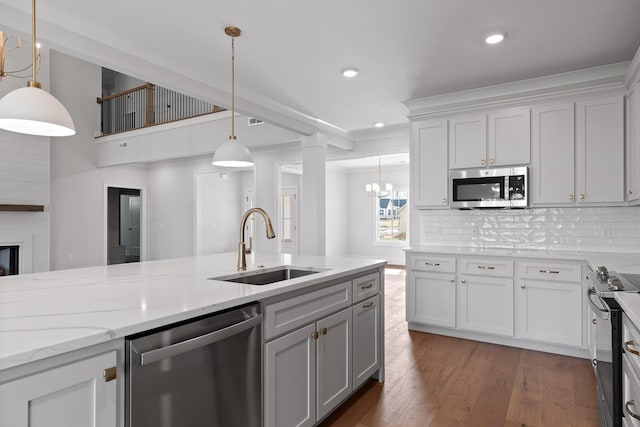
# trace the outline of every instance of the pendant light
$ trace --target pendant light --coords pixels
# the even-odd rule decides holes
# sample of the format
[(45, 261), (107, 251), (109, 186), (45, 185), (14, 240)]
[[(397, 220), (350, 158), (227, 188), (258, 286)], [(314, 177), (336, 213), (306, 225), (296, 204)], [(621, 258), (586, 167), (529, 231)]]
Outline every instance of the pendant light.
[(69, 113), (60, 101), (44, 90), (36, 79), (36, 0), (32, 0), (32, 81), (28, 82), (27, 87), (16, 89), (4, 96), (0, 101), (0, 129), (26, 134), (45, 136), (68, 136), (76, 134), (73, 121)]
[(235, 54), (234, 43), (235, 37), (241, 36), (241, 29), (231, 26), (225, 28), (225, 34), (231, 37), (232, 53), (232, 110), (231, 108), (232, 117), (231, 134), (228, 141), (224, 142), (215, 152), (211, 163), (215, 166), (226, 167), (246, 167), (254, 165), (248, 148), (236, 140), (235, 131), (235, 95), (234, 91), (235, 85), (235, 68), (234, 70)]
[(365, 190), (369, 196), (380, 198), (382, 197), (386, 197), (390, 196), (393, 190), (393, 186), (389, 183), (385, 184), (384, 189), (382, 189), (381, 178), (381, 159), (382, 158), (378, 157), (378, 181), (370, 184), (366, 184)]

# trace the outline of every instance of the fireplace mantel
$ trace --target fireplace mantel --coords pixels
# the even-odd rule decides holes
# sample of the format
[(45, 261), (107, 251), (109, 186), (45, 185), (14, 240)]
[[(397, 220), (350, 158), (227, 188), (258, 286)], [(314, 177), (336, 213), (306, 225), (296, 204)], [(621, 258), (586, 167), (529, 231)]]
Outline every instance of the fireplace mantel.
[(0, 204), (0, 211), (11, 212), (44, 212), (44, 205), (19, 204)]

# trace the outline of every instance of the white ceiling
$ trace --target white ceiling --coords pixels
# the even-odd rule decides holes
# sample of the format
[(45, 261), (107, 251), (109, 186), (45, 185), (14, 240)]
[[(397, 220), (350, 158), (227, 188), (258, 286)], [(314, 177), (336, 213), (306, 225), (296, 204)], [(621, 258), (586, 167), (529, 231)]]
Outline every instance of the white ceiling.
[[(254, 104), (239, 104), (240, 111), (270, 119), (258, 106), (281, 112), (285, 116), (303, 117), (313, 122), (350, 131), (372, 127), (377, 120), (390, 124), (406, 123), (407, 111), (401, 101), (630, 60), (640, 44), (640, 0), (395, 0), (329, 0), (314, 2), (295, 0), (191, 1), (143, 0), (38, 0), (39, 33), (54, 46), (71, 54), (93, 55), (101, 64), (145, 80), (160, 79), (160, 69), (206, 84), (226, 95), (230, 89), (230, 41), (223, 31), (226, 25), (236, 25), (244, 31), (236, 43), (236, 95)], [(0, 24), (29, 32), (29, 0), (0, 0)], [(509, 35), (502, 45), (490, 46), (483, 44), (483, 36), (493, 30), (505, 31)], [(339, 71), (348, 65), (361, 69), (361, 74), (353, 80), (344, 79)], [(116, 52), (124, 52), (132, 59), (114, 64)]]
[(351, 159), (327, 161), (327, 166), (348, 170), (378, 168), (379, 164), (381, 169), (393, 167), (398, 167), (402, 165), (409, 165), (409, 153), (403, 153), (401, 154), (385, 155)]

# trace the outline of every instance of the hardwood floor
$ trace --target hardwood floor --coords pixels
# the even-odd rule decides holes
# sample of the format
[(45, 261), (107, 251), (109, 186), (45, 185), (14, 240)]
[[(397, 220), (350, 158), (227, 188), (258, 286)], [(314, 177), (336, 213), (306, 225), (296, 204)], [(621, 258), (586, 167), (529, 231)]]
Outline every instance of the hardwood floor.
[(385, 275), (386, 297), (385, 333), (386, 341), (386, 382), (382, 384), (372, 380), (320, 425), (324, 427), (335, 426), (403, 426), (437, 427), (452, 426), (527, 426), (563, 427), (568, 426), (598, 426), (596, 407), (595, 378), (589, 361), (581, 359), (418, 332), (408, 331), (405, 319), (405, 270), (388, 268)]

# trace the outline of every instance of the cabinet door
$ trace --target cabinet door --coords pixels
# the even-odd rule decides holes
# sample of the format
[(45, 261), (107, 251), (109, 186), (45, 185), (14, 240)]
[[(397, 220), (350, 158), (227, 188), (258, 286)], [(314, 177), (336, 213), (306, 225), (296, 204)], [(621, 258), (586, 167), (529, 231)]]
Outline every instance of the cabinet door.
[(317, 346), (317, 419), (321, 419), (346, 398), (352, 390), (352, 309), (350, 308), (325, 318), (317, 322), (317, 330), (319, 334)]
[(640, 136), (639, 132), (640, 128), (640, 110), (639, 105), (640, 95), (638, 91), (640, 90), (640, 80), (634, 87), (627, 99), (627, 163), (626, 167), (627, 173), (627, 197), (628, 201), (635, 201), (640, 199)]
[(535, 340), (578, 347), (582, 346), (582, 287), (580, 283), (548, 282), (522, 279), (518, 279), (517, 286), (518, 337)]
[(621, 202), (625, 201), (624, 192), (624, 127), (623, 96), (617, 96), (577, 102), (576, 127), (576, 190), (578, 202)]
[(490, 166), (496, 166), (530, 164), (531, 136), (531, 122), (530, 117), (531, 113), (529, 108), (514, 108), (502, 110), (489, 114), (488, 119), (489, 123), (488, 132), (488, 161)]
[(380, 296), (374, 297), (353, 306), (353, 388), (355, 389), (368, 379), (371, 375), (379, 369), (380, 365), (380, 356), (379, 352), (380, 344)]
[(455, 301), (456, 295), (455, 276), (450, 274), (424, 273), (418, 272), (410, 272), (407, 278), (407, 291), (406, 295), (407, 321), (440, 326), (455, 327)]
[(532, 131), (532, 154), (530, 176), (531, 187), (530, 192), (532, 204), (552, 204), (573, 203), (575, 190), (574, 147), (574, 103), (537, 106), (533, 108)]
[(513, 279), (484, 277), (467, 275), (459, 275), (458, 324), (460, 329), (510, 336), (513, 336)]
[(311, 426), (315, 424), (316, 418), (316, 337), (316, 326), (313, 324), (297, 330), (266, 344), (264, 349), (265, 365), (264, 407), (265, 427)]
[(448, 207), (447, 124), (447, 120), (435, 120), (437, 121), (416, 122), (412, 124), (410, 165), (412, 180), (412, 186), (411, 193), (416, 207)]
[(487, 150), (486, 119), (486, 115), (477, 115), (452, 119), (449, 121), (450, 127), (449, 155), (450, 165), (451, 168), (463, 168), (482, 167), (486, 166)]
[(14, 381), (0, 385), (0, 425), (16, 427), (89, 427), (116, 427), (118, 423), (116, 398), (117, 380), (106, 381), (103, 375), (105, 369), (116, 366), (117, 359), (116, 351), (107, 353), (55, 368)]

